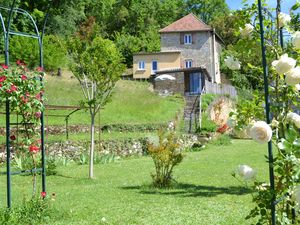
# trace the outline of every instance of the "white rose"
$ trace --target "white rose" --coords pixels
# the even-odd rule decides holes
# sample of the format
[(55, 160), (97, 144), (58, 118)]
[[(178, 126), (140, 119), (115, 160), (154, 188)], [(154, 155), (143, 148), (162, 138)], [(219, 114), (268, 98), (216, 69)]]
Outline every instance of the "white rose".
[(300, 49), (300, 31), (298, 31), (294, 33), (293, 36), (292, 42), (295, 48), (296, 49)]
[(298, 115), (297, 114), (292, 112), (289, 112), (286, 117), (287, 121), (289, 122), (293, 121), (294, 116)]
[(249, 36), (253, 31), (254, 29), (253, 25), (250, 24), (246, 24), (244, 28), (240, 28), (240, 31), (242, 36), (245, 37)]
[(226, 66), (230, 69), (233, 70), (239, 70), (240, 68), (240, 62), (232, 57), (233, 56), (227, 56), (224, 61)]
[(266, 122), (262, 121), (258, 121), (254, 123), (250, 130), (250, 137), (256, 141), (260, 143), (265, 143), (270, 141), (272, 137), (272, 130), (271, 128)]
[(175, 129), (175, 125), (174, 122), (170, 122), (168, 125), (168, 130), (174, 130)]
[(280, 12), (278, 16), (279, 24), (278, 24), (280, 28), (283, 27), (288, 24), (291, 20), (291, 19), (290, 15)]
[(272, 66), (275, 67), (276, 71), (280, 74), (284, 74), (284, 73), (288, 72), (295, 67), (297, 61), (292, 58), (288, 57), (288, 54), (283, 54), (279, 59), (272, 62)]
[(300, 128), (300, 117), (297, 113), (296, 115), (293, 119), (293, 121), (296, 127), (299, 128)]
[(298, 91), (300, 91), (300, 84), (296, 84), (295, 86)]
[(279, 126), (279, 122), (277, 120), (273, 119), (271, 123), (271, 126), (274, 127), (278, 127)]
[(288, 122), (290, 122), (294, 123), (297, 128), (300, 128), (300, 115), (299, 115), (296, 113), (290, 112), (288, 113), (286, 118)]
[(294, 68), (288, 72), (286, 74), (285, 80), (288, 85), (295, 85), (300, 83), (300, 67), (298, 66)]
[(250, 180), (255, 179), (256, 173), (257, 172), (250, 167), (246, 165), (239, 165), (238, 169), (238, 173), (240, 177), (241, 177), (246, 181)]

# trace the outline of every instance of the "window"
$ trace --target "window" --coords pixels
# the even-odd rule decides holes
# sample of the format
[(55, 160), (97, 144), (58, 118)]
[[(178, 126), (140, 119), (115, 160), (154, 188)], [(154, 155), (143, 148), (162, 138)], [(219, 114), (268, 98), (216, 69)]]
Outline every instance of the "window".
[(194, 65), (192, 65), (192, 60), (186, 60), (185, 63), (185, 68), (190, 68)]
[(184, 37), (184, 44), (192, 44), (192, 35), (190, 34), (185, 34)]
[(145, 70), (145, 61), (139, 61), (138, 64), (138, 70)]

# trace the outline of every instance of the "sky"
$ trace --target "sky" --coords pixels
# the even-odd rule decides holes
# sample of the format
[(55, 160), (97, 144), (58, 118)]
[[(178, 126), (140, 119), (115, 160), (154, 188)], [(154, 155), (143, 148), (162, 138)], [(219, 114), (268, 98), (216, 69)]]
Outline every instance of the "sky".
[[(286, 13), (288, 13), (290, 8), (296, 3), (296, 0), (282, 0), (281, 2), (282, 11)], [(242, 8), (242, 0), (226, 0), (227, 4), (229, 5), (230, 9), (237, 9)], [(267, 0), (266, 3), (272, 7), (276, 8), (277, 0)], [(255, 1), (253, 0), (248, 0), (249, 3), (253, 3)]]

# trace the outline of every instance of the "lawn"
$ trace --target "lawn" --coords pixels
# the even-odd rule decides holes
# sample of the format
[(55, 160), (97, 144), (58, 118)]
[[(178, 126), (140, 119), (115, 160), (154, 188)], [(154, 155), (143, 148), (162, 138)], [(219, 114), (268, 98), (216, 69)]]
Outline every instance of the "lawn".
[[(174, 119), (176, 115), (183, 107), (184, 103), (182, 98), (173, 97), (161, 97), (152, 91), (149, 82), (144, 82), (126, 81), (120, 80), (115, 87), (111, 101), (108, 103), (100, 113), (101, 117), (100, 120), (102, 125), (107, 124), (129, 124), (158, 123), (167, 122)], [(67, 106), (78, 106), (80, 101), (83, 100), (83, 95), (78, 81), (74, 78), (70, 78), (71, 74), (67, 73), (62, 77), (56, 77), (46, 76), (45, 89), (45, 95), (47, 99), (46, 104), (50, 105)], [(74, 110), (46, 110), (45, 115), (45, 121), (46, 125), (65, 125), (65, 117)], [(88, 111), (83, 110), (72, 114), (69, 120), (69, 124), (84, 124), (88, 125), (90, 122), (90, 117)], [(5, 115), (0, 115), (0, 126), (5, 126)], [(97, 116), (96, 124), (99, 124), (99, 117)], [(4, 112), (4, 108), (0, 111)], [(58, 115), (62, 117), (54, 117)], [(13, 116), (11, 120), (15, 120)]]
[[(153, 163), (149, 157), (135, 158), (119, 161), (109, 164), (99, 164), (95, 166), (96, 179), (92, 180), (87, 179), (88, 167), (73, 164), (66, 167), (59, 167), (57, 176), (47, 176), (47, 189), (49, 194), (56, 193), (56, 199), (52, 206), (60, 213), (52, 219), (49, 224), (118, 224), (148, 224), (159, 225), (172, 224), (223, 225), (243, 225), (250, 224), (250, 220), (245, 222), (244, 218), (252, 207), (250, 190), (244, 188), (231, 176), (231, 172), (240, 164), (247, 164), (258, 170), (258, 180), (267, 180), (267, 174), (268, 168), (264, 158), (266, 151), (266, 146), (257, 144), (252, 141), (238, 140), (233, 140), (233, 144), (228, 146), (215, 146), (211, 145), (206, 149), (200, 152), (187, 153), (183, 162), (175, 170), (175, 178), (178, 183), (176, 188), (165, 190), (161, 190), (150, 188), (151, 179), (150, 174), (153, 170)], [(24, 176), (14, 176), (13, 181), (13, 204), (16, 205), (25, 195), (29, 197), (31, 188), (31, 178)], [(0, 176), (0, 204), (5, 207), (5, 176)], [(102, 217), (106, 219), (105, 223), (101, 221)]]

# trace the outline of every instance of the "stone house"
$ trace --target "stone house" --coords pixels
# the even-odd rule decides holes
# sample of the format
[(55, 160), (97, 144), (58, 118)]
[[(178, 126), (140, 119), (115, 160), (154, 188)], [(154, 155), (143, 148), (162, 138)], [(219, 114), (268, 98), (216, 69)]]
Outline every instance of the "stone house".
[(142, 78), (147, 79), (151, 77), (155, 78), (163, 74), (167, 74), (174, 77), (174, 80), (155, 80), (154, 87), (157, 90), (167, 90), (185, 95), (195, 95), (199, 94), (205, 85), (205, 81), (208, 80), (214, 83), (221, 83), (220, 66), (220, 54), (222, 41), (212, 28), (203, 22), (193, 14), (189, 14), (164, 28), (159, 31), (161, 38), (161, 51), (152, 53), (138, 53), (133, 56), (133, 78)]

